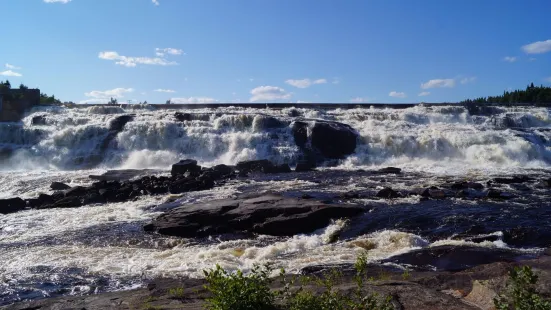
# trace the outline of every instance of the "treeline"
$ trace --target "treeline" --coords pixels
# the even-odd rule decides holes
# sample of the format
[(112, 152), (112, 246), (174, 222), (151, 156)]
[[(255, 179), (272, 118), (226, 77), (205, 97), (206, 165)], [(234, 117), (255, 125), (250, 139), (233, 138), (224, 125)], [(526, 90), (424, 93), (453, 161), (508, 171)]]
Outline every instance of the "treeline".
[[(48, 105), (59, 105), (63, 103), (53, 95), (50, 96), (44, 93), (40, 93), (40, 99), (39, 103), (41, 104)], [(7, 81), (0, 81), (0, 90), (3, 89), (13, 89), (9, 80), (5, 80)], [(6, 94), (6, 99), (13, 99), (17, 100), (22, 98), (23, 94), (21, 93), (17, 93), (19, 94)], [(25, 84), (20, 84), (18, 89), (23, 91), (29, 89), (28, 86), (24, 85)]]
[(506, 91), (500, 96), (494, 96), (482, 97), (474, 99), (469, 99), (459, 102), (465, 104), (530, 104), (538, 106), (547, 106), (551, 105), (551, 87), (540, 86), (536, 86), (532, 83), (527, 86), (525, 90)]

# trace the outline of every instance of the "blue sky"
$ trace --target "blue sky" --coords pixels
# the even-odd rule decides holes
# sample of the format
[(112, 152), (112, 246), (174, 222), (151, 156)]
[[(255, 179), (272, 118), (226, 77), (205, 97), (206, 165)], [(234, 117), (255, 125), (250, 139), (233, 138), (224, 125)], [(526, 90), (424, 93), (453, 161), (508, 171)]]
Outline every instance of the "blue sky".
[(410, 0), (134, 0), (1, 0), (0, 80), (8, 78), (14, 86), (22, 82), (66, 101), (83, 102), (104, 102), (110, 97), (117, 97), (120, 103), (129, 100), (163, 103), (170, 98), (175, 102), (387, 102), (451, 102), (467, 98), (500, 94), (506, 89), (522, 88), (529, 83), (551, 85), (551, 0), (466, 0), (462, 1)]

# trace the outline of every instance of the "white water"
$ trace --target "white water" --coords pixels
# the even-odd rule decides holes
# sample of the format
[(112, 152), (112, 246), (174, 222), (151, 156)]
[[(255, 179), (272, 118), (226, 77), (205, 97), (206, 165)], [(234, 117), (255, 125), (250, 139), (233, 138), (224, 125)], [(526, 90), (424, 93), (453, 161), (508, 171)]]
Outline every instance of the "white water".
[[(294, 142), (290, 127), (278, 128), (265, 128), (264, 115), (272, 115), (289, 124), (294, 120), (288, 116), (290, 109), (276, 110), (233, 108), (206, 109), (185, 111), (194, 114), (191, 121), (179, 122), (174, 119), (174, 111), (167, 110), (135, 109), (124, 110), (118, 107), (95, 107), (86, 109), (49, 108), (34, 112), (25, 118), (22, 127), (15, 124), (0, 124), (0, 148), (16, 149), (15, 157), (0, 164), (2, 170), (79, 169), (82, 159), (95, 152), (107, 134), (109, 121), (125, 112), (137, 115), (110, 144), (101, 161), (101, 167), (168, 168), (175, 160), (186, 157), (198, 159), (201, 164), (234, 164), (241, 160), (266, 159), (293, 164), (300, 153)], [(473, 170), (510, 171), (517, 169), (549, 168), (551, 163), (551, 123), (550, 110), (543, 108), (503, 108), (503, 113), (492, 116), (472, 116), (462, 107), (417, 107), (405, 109), (379, 109), (323, 110), (294, 109), (304, 116), (339, 121), (350, 125), (360, 133), (356, 152), (341, 162), (342, 167), (355, 169), (361, 166), (397, 166), (407, 169), (446, 173), (466, 173)], [(38, 115), (45, 115), (47, 126), (31, 126), (31, 118)], [(503, 119), (509, 121), (505, 126)]]
[[(342, 228), (347, 223), (339, 221), (313, 234), (278, 239), (265, 236), (254, 240), (236, 240), (196, 244), (174, 238), (145, 235), (141, 230), (141, 225), (164, 211), (154, 208), (168, 197), (155, 197), (142, 197), (139, 201), (68, 209), (26, 211), (0, 216), (0, 283), (30, 279), (36, 276), (36, 267), (48, 266), (58, 270), (81, 268), (91, 274), (107, 274), (115, 277), (200, 276), (203, 270), (217, 263), (228, 269), (249, 269), (253, 264), (271, 261), (292, 272), (313, 264), (353, 262), (360, 251), (367, 249), (371, 260), (381, 259), (415, 249), (448, 244), (458, 244), (496, 248), (508, 248), (502, 241), (475, 243), (458, 240), (440, 240), (432, 243), (417, 235), (389, 229), (330, 244), (329, 236)], [(290, 127), (266, 129), (265, 115), (271, 115), (291, 124), (290, 109), (270, 110), (227, 108), (186, 111), (194, 114), (191, 121), (179, 122), (174, 119), (174, 111), (156, 110), (146, 107), (125, 110), (117, 107), (96, 107), (88, 109), (50, 108), (34, 111), (23, 120), (23, 125), (0, 123), (0, 150), (7, 148), (15, 150), (11, 159), (0, 160), (0, 197), (33, 197), (42, 192), (48, 193), (52, 181), (65, 182), (72, 186), (89, 184), (88, 175), (101, 173), (110, 168), (147, 168), (166, 169), (181, 158), (195, 158), (203, 165), (234, 164), (242, 160), (266, 158), (276, 162), (294, 163), (299, 154)], [(506, 174), (533, 168), (551, 169), (551, 119), (549, 110), (540, 108), (509, 109), (494, 117), (472, 116), (461, 107), (418, 107), (400, 110), (387, 109), (319, 110), (295, 109), (305, 117), (339, 121), (350, 125), (359, 132), (357, 151), (340, 162), (338, 169), (376, 168), (383, 166), (397, 166), (407, 170), (459, 175)], [(80, 160), (94, 152), (107, 134), (109, 122), (117, 116), (131, 112), (136, 115), (114, 139), (103, 155), (100, 166), (93, 170), (80, 170)], [(228, 197), (239, 192), (238, 184), (230, 184), (213, 190), (186, 194), (185, 201), (194, 202)], [(268, 181), (256, 187), (263, 190), (306, 190), (313, 182), (295, 181)], [(36, 115), (45, 115), (47, 126), (33, 126), (30, 121)], [(123, 225), (120, 240), (102, 230)], [(515, 124), (514, 128), (505, 127), (498, 121), (506, 116)], [(349, 186), (343, 192), (354, 190)]]

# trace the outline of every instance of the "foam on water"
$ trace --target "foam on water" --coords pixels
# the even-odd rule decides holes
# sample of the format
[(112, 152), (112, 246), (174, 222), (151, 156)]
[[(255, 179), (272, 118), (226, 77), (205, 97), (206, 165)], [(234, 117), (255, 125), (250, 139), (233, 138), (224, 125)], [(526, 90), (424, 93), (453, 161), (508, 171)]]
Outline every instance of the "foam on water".
[[(119, 107), (100, 106), (86, 109), (40, 108), (24, 119), (22, 124), (10, 123), (0, 124), (0, 149), (26, 149), (15, 153), (15, 159), (8, 163), (0, 163), (2, 169), (12, 169), (15, 162), (27, 162), (31, 164), (14, 167), (21, 169), (51, 168), (78, 169), (86, 155), (95, 152), (107, 135), (109, 121), (123, 113), (131, 113), (136, 116), (116, 137), (102, 156), (101, 161), (104, 167), (167, 168), (174, 158), (192, 157), (204, 164), (234, 164), (241, 160), (266, 158), (278, 162), (295, 163), (301, 152), (295, 144), (290, 126), (294, 118), (287, 116), (297, 112), (304, 117), (338, 121), (351, 125), (360, 135), (355, 153), (341, 162), (343, 168), (397, 166), (410, 170), (420, 170), (438, 173), (468, 173), (466, 169), (497, 170), (508, 172), (535, 168), (548, 170), (551, 166), (551, 125), (550, 110), (543, 108), (495, 108), (500, 113), (488, 116), (472, 115), (463, 107), (449, 106), (434, 107), (418, 106), (406, 109), (390, 109), (368, 108), (325, 110), (297, 108), (277, 110), (228, 107), (182, 111), (191, 114), (188, 120), (181, 122), (174, 119), (174, 111), (156, 110), (150, 106), (123, 109)], [(31, 121), (34, 116), (44, 116), (45, 125), (33, 126)], [(277, 117), (283, 126), (271, 126), (269, 116)]]

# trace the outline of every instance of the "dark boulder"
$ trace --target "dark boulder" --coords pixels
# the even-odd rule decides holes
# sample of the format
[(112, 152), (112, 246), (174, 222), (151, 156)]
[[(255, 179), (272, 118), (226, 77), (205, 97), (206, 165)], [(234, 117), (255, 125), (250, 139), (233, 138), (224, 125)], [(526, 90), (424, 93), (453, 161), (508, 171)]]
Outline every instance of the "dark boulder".
[(265, 160), (260, 160), (244, 161), (237, 163), (236, 168), (241, 172), (257, 172), (272, 173), (276, 171), (276, 167), (273, 163), (268, 160), (264, 159)]
[(355, 131), (351, 126), (336, 122), (320, 121), (316, 121), (312, 129), (311, 138), (311, 145), (315, 148), (324, 156), (328, 158), (338, 159), (355, 152), (356, 146), (357, 133)]
[(283, 121), (271, 116), (259, 116), (256, 120), (257, 123), (258, 121), (258, 126), (263, 129), (278, 128), (287, 127), (289, 123), (286, 123)]
[(201, 167), (197, 165), (197, 161), (192, 159), (186, 159), (172, 165), (172, 169), (171, 172), (172, 176), (180, 175), (186, 173), (184, 172), (193, 171), (200, 171)]
[(397, 174), (401, 173), (401, 169), (400, 168), (392, 167), (388, 167), (377, 170), (379, 173), (388, 174)]
[(330, 223), (331, 219), (356, 216), (365, 211), (362, 207), (351, 205), (330, 205), (312, 199), (288, 198), (278, 195), (261, 195), (243, 198), (225, 199), (190, 205), (184, 205), (169, 211), (155, 219), (152, 223), (143, 227), (147, 231), (155, 231), (161, 234), (184, 237), (203, 237), (211, 235), (230, 233), (257, 233), (278, 236), (290, 236), (303, 233), (309, 233), (326, 226)]
[(42, 209), (63, 208), (70, 208), (79, 207), (83, 205), (83, 202), (81, 197), (77, 197), (71, 196), (72, 197), (67, 197), (57, 201), (53, 204), (43, 205), (38, 208)]
[(292, 171), (289, 165), (289, 164), (284, 163), (286, 164), (277, 165), (276, 168), (277, 172), (280, 173), (288, 173), (292, 172)]
[(50, 186), (50, 189), (55, 191), (62, 190), (66, 190), (71, 188), (71, 187), (63, 183), (59, 182), (52, 182)]
[(382, 198), (398, 198), (402, 197), (402, 195), (396, 191), (391, 188), (387, 187), (388, 188), (381, 189), (376, 195), (377, 197)]
[(189, 113), (176, 112), (174, 115), (175, 119), (181, 122), (186, 121), (190, 121), (191, 119), (191, 114)]
[(446, 245), (444, 246), (432, 247), (416, 250), (389, 258), (382, 261), (384, 263), (390, 263), (416, 266), (420, 269), (433, 270), (437, 270), (458, 271), (473, 267), (498, 261), (505, 262), (512, 262), (517, 261), (521, 258), (529, 258), (526, 254), (511, 250), (481, 247), (453, 246)]
[(87, 191), (87, 188), (80, 186), (76, 186), (74, 187), (69, 189), (65, 191), (65, 197), (77, 197), (85, 195)]
[(430, 197), (430, 189), (428, 188), (417, 188), (410, 191), (409, 195), (416, 196), (420, 196), (426, 198)]
[(37, 115), (39, 116), (34, 116), (31, 121), (31, 124), (34, 125), (45, 125), (47, 124), (46, 119), (44, 115)]
[(313, 161), (307, 160), (299, 160), (296, 165), (295, 170), (297, 172), (302, 172), (313, 171), (316, 167), (315, 163)]
[(510, 199), (515, 197), (512, 194), (505, 192), (500, 191), (496, 189), (489, 189), (486, 195), (487, 198), (494, 199), (501, 199), (505, 200)]
[(294, 108), (293, 108), (289, 110), (288, 115), (290, 117), (297, 117), (301, 116), (301, 115), (300, 111)]
[(97, 180), (102, 181), (100, 180), (109, 181), (114, 180), (118, 181), (129, 180), (138, 177), (150, 175), (163, 173), (164, 171), (160, 170), (150, 169), (121, 169), (117, 170), (110, 170), (100, 175), (89, 175), (89, 179)]
[(122, 131), (125, 125), (129, 122), (133, 120), (134, 116), (132, 115), (120, 115), (110, 121), (109, 126), (109, 130), (111, 131), (118, 132)]
[(295, 142), (296, 145), (301, 148), (305, 147), (308, 140), (308, 123), (301, 121), (297, 121), (293, 123), (292, 127), (292, 131)]
[(211, 171), (216, 178), (228, 177), (235, 173), (235, 169), (232, 167), (227, 165), (221, 164), (220, 164), (206, 170), (207, 171)]
[(25, 209), (27, 205), (26, 202), (22, 199), (18, 197), (14, 198), (4, 199), (0, 199), (0, 213), (3, 214), (7, 214), (17, 212)]
[(510, 184), (523, 183), (528, 182), (533, 180), (532, 178), (525, 176), (515, 176), (511, 178), (495, 178), (491, 181), (494, 183), (503, 184)]

